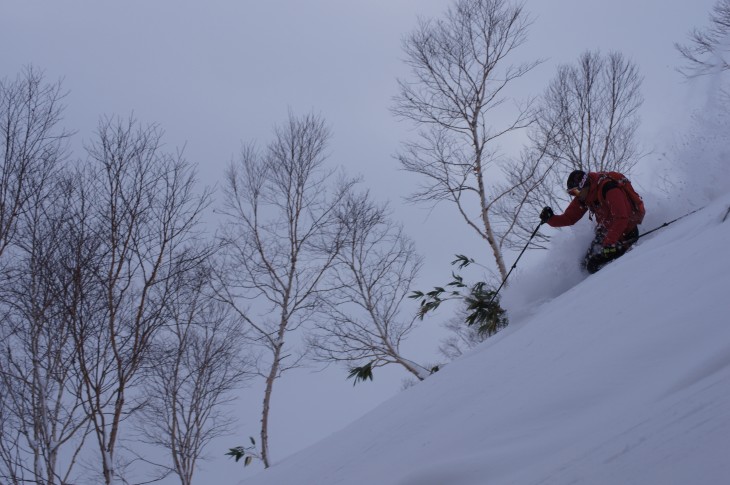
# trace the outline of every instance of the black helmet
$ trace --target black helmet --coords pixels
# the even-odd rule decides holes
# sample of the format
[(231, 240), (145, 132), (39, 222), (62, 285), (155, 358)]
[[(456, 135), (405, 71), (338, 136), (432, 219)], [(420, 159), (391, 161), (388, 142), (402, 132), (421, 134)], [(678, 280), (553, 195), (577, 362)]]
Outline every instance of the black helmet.
[(584, 187), (587, 180), (585, 171), (580, 170), (573, 170), (570, 174), (567, 180), (567, 191), (575, 188), (581, 189)]

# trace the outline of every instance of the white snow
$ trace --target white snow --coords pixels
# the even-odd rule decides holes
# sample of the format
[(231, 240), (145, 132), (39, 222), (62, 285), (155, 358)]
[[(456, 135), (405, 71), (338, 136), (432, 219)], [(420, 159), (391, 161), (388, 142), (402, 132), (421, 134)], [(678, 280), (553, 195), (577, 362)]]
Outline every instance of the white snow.
[(555, 243), (544, 259), (518, 275), (502, 300), (512, 316), (510, 327), (423, 382), (403, 392), (339, 432), (244, 481), (245, 485), (538, 485), (629, 485), (730, 484), (730, 219), (721, 222), (730, 204), (730, 196), (724, 196), (700, 211), (642, 239), (634, 249), (589, 278), (578, 269), (579, 254), (590, 236), (589, 224), (556, 233)]

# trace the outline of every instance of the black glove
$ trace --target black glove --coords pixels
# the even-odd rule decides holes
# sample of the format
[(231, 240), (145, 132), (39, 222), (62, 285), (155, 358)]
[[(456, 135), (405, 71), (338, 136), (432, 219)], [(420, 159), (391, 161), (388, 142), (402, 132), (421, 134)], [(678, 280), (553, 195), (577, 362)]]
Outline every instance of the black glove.
[(546, 223), (551, 217), (553, 217), (554, 213), (551, 207), (545, 207), (540, 214), (540, 219), (542, 223)]

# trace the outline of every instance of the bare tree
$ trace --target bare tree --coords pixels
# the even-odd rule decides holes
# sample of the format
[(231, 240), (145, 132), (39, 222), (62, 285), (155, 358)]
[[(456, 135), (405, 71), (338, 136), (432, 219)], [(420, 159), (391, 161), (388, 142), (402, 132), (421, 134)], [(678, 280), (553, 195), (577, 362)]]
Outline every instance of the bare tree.
[[(531, 248), (545, 248), (544, 243), (548, 239), (538, 231), (532, 238), (536, 223), (536, 216), (544, 206), (552, 203), (552, 195), (556, 190), (555, 181), (552, 177), (556, 163), (550, 159), (546, 151), (551, 139), (555, 136), (554, 132), (550, 132), (542, 139), (533, 138), (533, 145), (524, 147), (516, 160), (512, 164), (503, 166), (504, 183), (500, 184), (506, 196), (497, 201), (494, 208), (495, 212), (505, 221), (510, 221), (507, 229), (504, 233), (503, 243), (509, 247), (516, 249), (523, 248), (530, 240)], [(535, 213), (537, 207), (541, 208)]]
[(13, 381), (3, 377), (0, 381), (0, 434), (1, 438), (0, 443), (0, 478), (6, 484), (17, 485), (31, 481), (31, 469), (25, 462), (27, 455), (27, 451), (22, 444), (23, 438), (19, 421), (16, 414), (12, 411), (13, 397), (15, 390), (11, 385)]
[(512, 189), (499, 208), (504, 217), (515, 217), (519, 230), (515, 231), (517, 241), (524, 241), (534, 228), (536, 216), (544, 206), (558, 204), (567, 200), (564, 189), (566, 175), (573, 170), (596, 171), (617, 171), (628, 174), (642, 156), (637, 140), (636, 131), (639, 125), (638, 111), (643, 101), (640, 91), (642, 79), (635, 64), (616, 51), (607, 55), (589, 51), (582, 54), (575, 65), (561, 65), (540, 101), (536, 122), (530, 131), (531, 146), (526, 148), (520, 160), (507, 168), (505, 189)]
[(490, 335), (486, 332), (480, 331), (479, 327), (475, 325), (465, 325), (464, 323), (469, 313), (463, 309), (459, 311), (457, 316), (448, 320), (441, 325), (450, 332), (448, 336), (444, 338), (439, 346), (439, 351), (443, 356), (452, 361), (460, 357), (467, 351), (473, 348), (487, 339)]
[(59, 291), (71, 284), (60, 260), (67, 248), (70, 226), (68, 216), (75, 192), (60, 168), (67, 154), (66, 143), (69, 133), (58, 127), (63, 112), (61, 83), (46, 84), (43, 73), (29, 66), (13, 81), (0, 81), (0, 259), (3, 271), (3, 284), (0, 288), (0, 417), (0, 478), (6, 483), (23, 483), (27, 481), (45, 484), (62, 483), (69, 480), (79, 451), (84, 443), (86, 418), (79, 404), (77, 383), (70, 364), (74, 356), (62, 301), (57, 298)]
[[(620, 53), (614, 52), (604, 56), (597, 52), (585, 52), (580, 56), (577, 65), (562, 65), (546, 91), (541, 104), (534, 138), (547, 145), (546, 149), (549, 159), (556, 162), (562, 170), (607, 171), (611, 170), (627, 172), (638, 162), (641, 153), (637, 147), (636, 132), (639, 124), (638, 111), (643, 101), (640, 91), (642, 79), (635, 64)], [(556, 174), (562, 183), (564, 174)]]
[(287, 123), (275, 129), (273, 140), (262, 153), (253, 144), (243, 147), (239, 160), (229, 167), (224, 191), (225, 203), (223, 210), (226, 219), (221, 234), (223, 249), (228, 259), (220, 297), (230, 304), (251, 329), (254, 343), (260, 346), (267, 356), (261, 364), (259, 374), (265, 381), (261, 420), (260, 456), (265, 467), (270, 466), (269, 433), (270, 408), (274, 383), (285, 371), (300, 366), (303, 355), (292, 346), (286, 346), (287, 338), (321, 309), (321, 295), (326, 274), (333, 264), (341, 245), (336, 207), (350, 184), (342, 182), (334, 194), (332, 189), (333, 173), (324, 167), (325, 153), (330, 134), (323, 119), (314, 115), (299, 117), (290, 114)]
[(36, 193), (42, 190), (66, 154), (66, 141), (71, 134), (58, 127), (64, 108), (62, 101), (64, 97), (60, 81), (54, 84), (45, 82), (43, 73), (29, 66), (14, 81), (0, 80), (0, 257), (17, 231), (18, 218), (28, 209), (28, 201)]
[(503, 136), (530, 125), (534, 118), (530, 101), (512, 111), (504, 109), (506, 90), (513, 82), (533, 69), (540, 62), (506, 65), (506, 58), (526, 40), (527, 30), (531, 21), (520, 3), (514, 5), (508, 0), (459, 0), (448, 10), (444, 20), (422, 21), (417, 29), (405, 39), (404, 48), (414, 79), (410, 81), (399, 81), (400, 91), (393, 110), (396, 115), (412, 121), (421, 129), (419, 141), (406, 143), (398, 158), (405, 170), (422, 175), (426, 181), (420, 190), (411, 196), (411, 200), (431, 202), (449, 201), (454, 204), (466, 223), (488, 243), (502, 279), (507, 275), (502, 249), (504, 235), (496, 230), (492, 208), (509, 190), (496, 191), (496, 179), (486, 172), (500, 157), (496, 143)]
[(87, 300), (99, 302), (94, 314), (74, 322), (73, 335), (78, 354), (75, 362), (81, 375), (85, 409), (91, 420), (101, 459), (101, 472), (105, 483), (110, 484), (119, 478), (117, 449), (122, 421), (142, 405), (131, 392), (149, 355), (150, 347), (155, 335), (169, 320), (169, 302), (174, 294), (176, 281), (194, 271), (206, 261), (210, 251), (199, 241), (199, 223), (202, 212), (209, 200), (208, 191), (199, 196), (193, 192), (195, 180), (193, 171), (180, 154), (167, 154), (160, 149), (162, 133), (155, 125), (144, 127), (131, 118), (127, 120), (105, 118), (100, 122), (96, 138), (87, 148), (90, 159), (90, 213), (83, 225), (97, 244), (93, 259), (82, 272), (92, 272), (93, 286)]
[(179, 280), (180, 289), (169, 303), (171, 322), (156, 337), (154, 365), (149, 368), (144, 387), (148, 401), (142, 412), (139, 427), (147, 441), (168, 451), (172, 460), (172, 469), (183, 485), (192, 485), (197, 462), (205, 457), (203, 452), (211, 440), (228, 432), (235, 420), (224, 411), (224, 406), (234, 400), (231, 391), (240, 387), (243, 381), (253, 373), (251, 363), (242, 352), (244, 335), (240, 320), (232, 317), (230, 307), (213, 299), (209, 291), (210, 271), (203, 269), (190, 278)]
[(414, 244), (403, 232), (402, 228), (389, 220), (386, 208), (377, 206), (366, 193), (358, 196), (353, 195), (348, 198), (340, 213), (345, 232), (344, 243), (333, 272), (335, 290), (327, 302), (326, 311), (329, 318), (315, 322), (315, 331), (309, 340), (317, 359), (324, 362), (343, 362), (350, 365), (357, 364), (371, 373), (372, 369), (390, 364), (398, 364), (418, 379), (423, 380), (431, 373), (428, 369), (403, 356), (401, 345), (414, 328), (418, 319), (414, 312), (403, 316), (402, 305), (422, 264), (422, 259), (416, 254)]
[[(68, 482), (88, 431), (88, 419), (82, 409), (77, 376), (73, 371), (72, 363), (76, 355), (64, 301), (60, 296), (74, 285), (73, 276), (64, 264), (73, 223), (69, 216), (73, 211), (76, 188), (68, 177), (58, 175), (51, 180), (57, 183), (31, 197), (29, 206), (19, 221), (10, 273), (2, 292), (4, 305), (7, 311), (1, 334), (4, 349), (0, 358), (0, 378), (9, 390), (10, 411), (14, 414), (28, 452), (26, 470), (30, 470), (35, 483), (51, 484)], [(59, 463), (60, 455), (66, 459)]]
[[(77, 377), (74, 373), (72, 363), (76, 356), (64, 302), (60, 296), (74, 285), (73, 276), (64, 265), (64, 256), (68, 248), (72, 221), (68, 216), (72, 213), (76, 189), (67, 177), (57, 177), (51, 190), (36, 193), (20, 221), (15, 243), (10, 274), (2, 293), (7, 314), (0, 332), (4, 349), (0, 357), (0, 377), (8, 391), (9, 412), (13, 412), (27, 451), (27, 464), (22, 467), (31, 472), (35, 483), (51, 484), (68, 482), (88, 431), (88, 419), (82, 408)], [(59, 463), (60, 455), (66, 459)]]
[(696, 29), (692, 30), (689, 35), (689, 44), (675, 44), (676, 48), (688, 64), (680, 72), (688, 77), (692, 77), (730, 70), (730, 59), (727, 54), (730, 46), (730, 0), (717, 0), (709, 16), (710, 26), (704, 30)]

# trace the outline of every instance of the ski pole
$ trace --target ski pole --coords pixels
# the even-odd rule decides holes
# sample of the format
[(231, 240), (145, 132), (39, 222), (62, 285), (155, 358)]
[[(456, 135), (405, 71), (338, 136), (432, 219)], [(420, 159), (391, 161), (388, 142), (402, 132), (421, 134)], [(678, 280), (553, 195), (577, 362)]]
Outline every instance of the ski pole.
[(526, 250), (529, 245), (531, 241), (535, 236), (542, 225), (544, 223), (541, 221), (532, 233), (527, 243), (518, 256), (514, 263), (496, 291), (490, 300), (490, 303), (492, 303), (502, 288), (505, 284), (512, 271), (516, 268), (518, 262)]
[(666, 222), (661, 225), (634, 238), (628, 241), (632, 244), (636, 242), (639, 239), (667, 226), (673, 223), (690, 215), (695, 213), (704, 208), (705, 207), (701, 207), (681, 216), (674, 219), (670, 221)]

